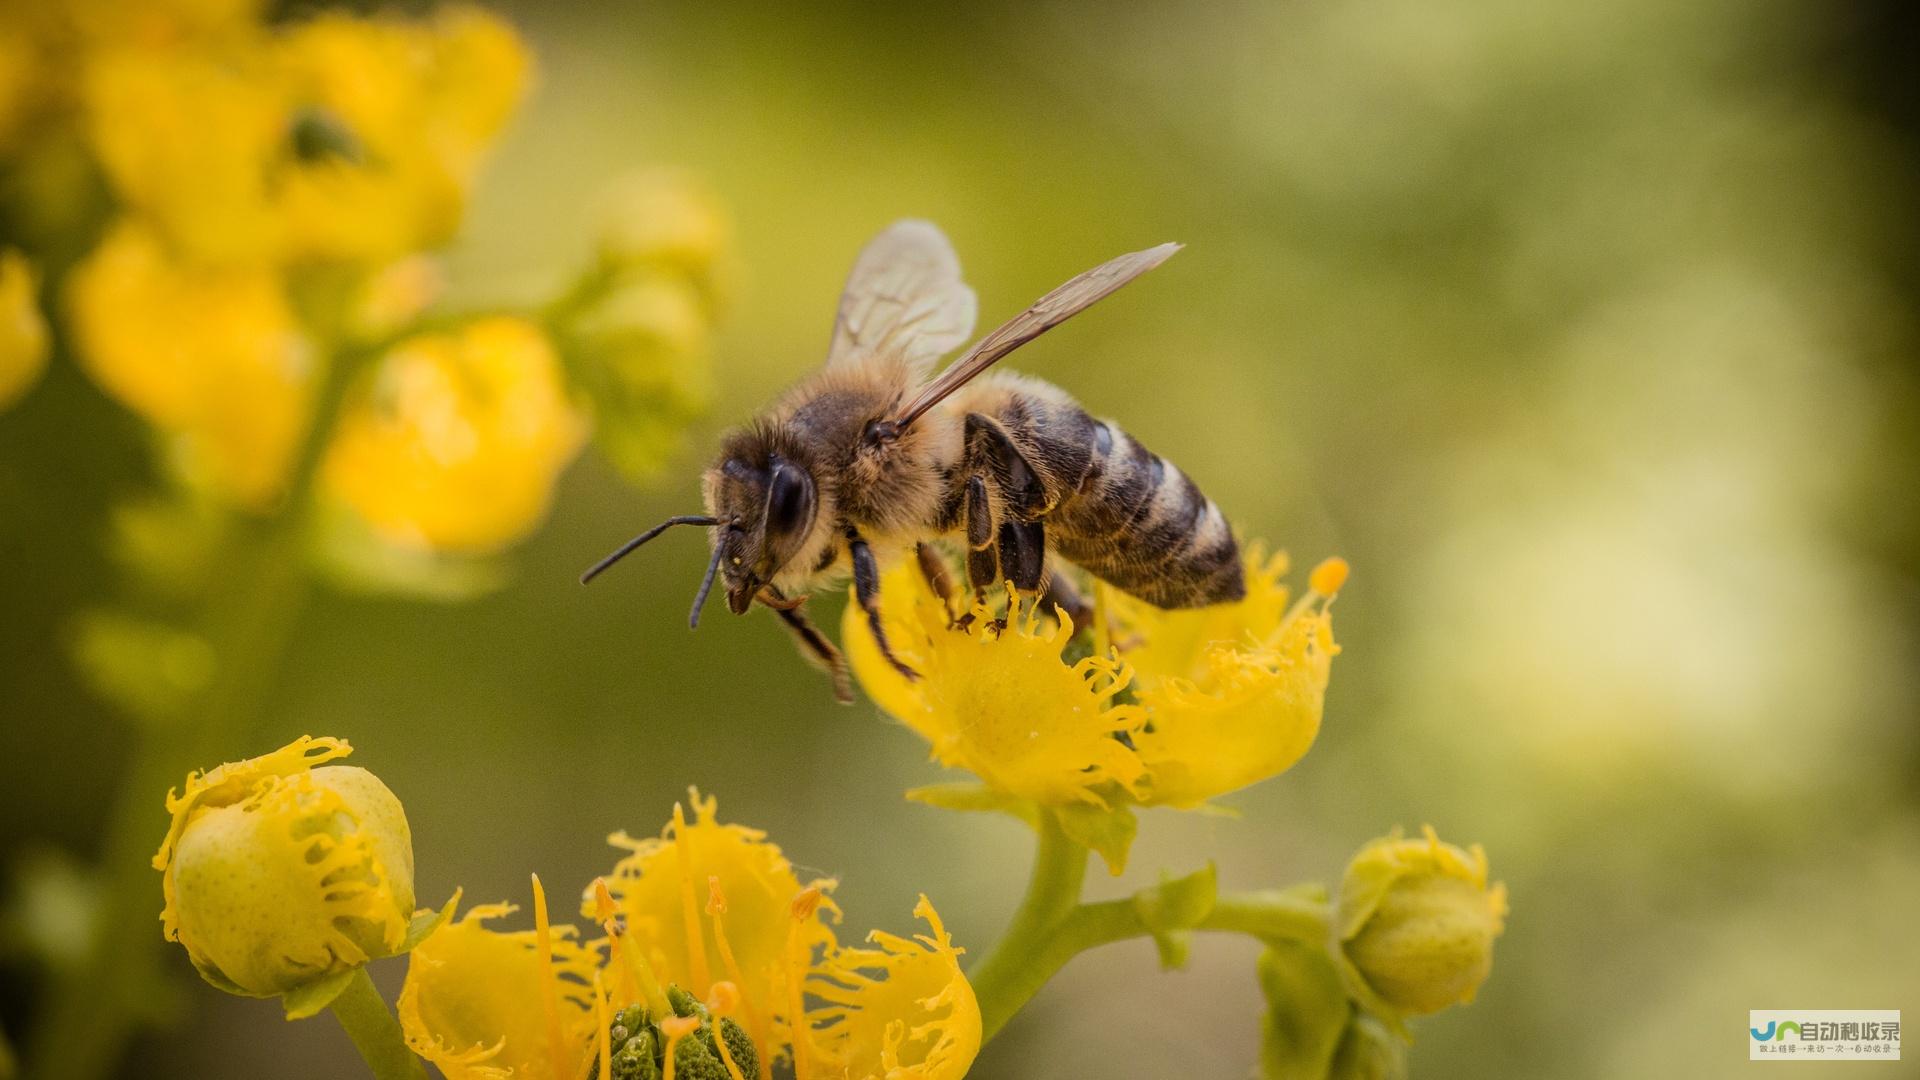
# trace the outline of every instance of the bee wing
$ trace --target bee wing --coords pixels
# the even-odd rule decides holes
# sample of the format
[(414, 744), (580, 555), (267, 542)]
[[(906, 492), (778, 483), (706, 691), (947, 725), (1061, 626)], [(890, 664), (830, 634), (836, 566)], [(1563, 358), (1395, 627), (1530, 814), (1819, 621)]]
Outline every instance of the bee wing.
[(859, 361), (879, 353), (895, 352), (907, 359), (915, 383), (925, 378), (936, 359), (962, 345), (973, 332), (976, 310), (975, 293), (963, 282), (958, 260), (947, 238), (930, 222), (905, 219), (886, 228), (864, 247), (849, 275), (840, 300), (827, 363), (832, 365)]
[(1179, 243), (1167, 243), (1145, 250), (1123, 255), (1079, 275), (1051, 291), (1013, 319), (986, 336), (942, 372), (920, 392), (894, 421), (898, 428), (904, 428), (929, 409), (1003, 357), (1165, 261), (1181, 247)]

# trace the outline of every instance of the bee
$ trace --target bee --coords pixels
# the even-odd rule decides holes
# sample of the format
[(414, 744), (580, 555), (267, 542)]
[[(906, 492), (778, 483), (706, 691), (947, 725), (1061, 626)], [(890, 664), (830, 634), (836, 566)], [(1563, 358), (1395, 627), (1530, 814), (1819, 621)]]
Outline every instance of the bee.
[(854, 594), (883, 656), (906, 678), (918, 677), (887, 645), (879, 605), (880, 560), (913, 553), (931, 585), (949, 601), (957, 590), (931, 541), (951, 539), (964, 549), (967, 583), (976, 594), (1004, 580), (1023, 593), (1046, 593), (1072, 613), (1087, 610), (1064, 575), (1050, 573), (1061, 560), (1160, 608), (1189, 608), (1241, 599), (1246, 591), (1237, 542), (1224, 516), (1189, 477), (1110, 421), (1092, 418), (1065, 392), (1035, 378), (988, 369), (1005, 356), (1167, 260), (1181, 245), (1170, 243), (1121, 256), (1069, 280), (981, 339), (931, 379), (932, 366), (971, 337), (977, 305), (947, 238), (931, 223), (905, 219), (868, 242), (844, 284), (825, 364), (791, 388), (761, 415), (727, 436), (702, 482), (706, 514), (674, 516), (625, 543), (582, 575), (583, 584), (669, 528), (686, 524), (709, 528), (710, 557), (688, 620), (694, 627), (718, 575), (731, 612), (742, 615), (757, 601), (778, 613), (806, 652), (830, 673), (839, 700), (853, 699), (843, 656), (803, 613), (808, 594), (851, 573)]

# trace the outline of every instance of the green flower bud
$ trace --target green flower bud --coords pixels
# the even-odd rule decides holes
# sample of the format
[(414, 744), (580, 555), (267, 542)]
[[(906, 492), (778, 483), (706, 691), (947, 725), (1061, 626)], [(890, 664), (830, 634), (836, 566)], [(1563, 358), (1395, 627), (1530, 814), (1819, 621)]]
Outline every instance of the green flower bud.
[(184, 794), (168, 794), (173, 824), (153, 863), (163, 874), (165, 937), (180, 942), (206, 981), (231, 993), (260, 997), (293, 994), (348, 974), (371, 958), (394, 954), (405, 946), (414, 905), (411, 835), (400, 802), (378, 778), (358, 767), (322, 765), (351, 752), (343, 740), (303, 738), (271, 754), (188, 776)]
[(698, 288), (711, 307), (727, 289), (732, 227), (726, 211), (712, 191), (687, 175), (673, 170), (648, 170), (624, 178), (611, 186), (601, 203), (598, 243), (602, 264), (617, 270), (667, 271), (683, 277)]
[(1429, 826), (1420, 840), (1406, 840), (1397, 832), (1363, 846), (1348, 866), (1341, 885), (1334, 922), (1335, 946), (1346, 988), (1362, 1006), (1396, 1026), (1403, 1016), (1427, 1014), (1470, 1001), (1491, 971), (1493, 942), (1503, 930), (1507, 906), (1505, 885), (1489, 885), (1486, 855), (1477, 845), (1467, 851), (1441, 842)]

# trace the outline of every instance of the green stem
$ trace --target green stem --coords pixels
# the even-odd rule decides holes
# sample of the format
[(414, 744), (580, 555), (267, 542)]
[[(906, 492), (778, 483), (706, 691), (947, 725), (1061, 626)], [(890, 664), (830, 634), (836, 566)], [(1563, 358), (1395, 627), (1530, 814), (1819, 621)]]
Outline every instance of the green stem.
[(376, 1080), (426, 1080), (426, 1074), (421, 1062), (406, 1045), (401, 1028), (363, 966), (357, 971), (345, 990), (330, 1004), (329, 1008), (370, 1068)]
[(1062, 921), (1077, 908), (1085, 873), (1088, 851), (1067, 837), (1053, 812), (1041, 807), (1036, 825), (1038, 835), (1033, 873), (1024, 899), (1002, 939), (967, 973), (981, 1008), (986, 1039), (992, 1037), (1039, 989), (1059, 965), (1034, 978), (1034, 959), (1049, 943)]
[[(989, 1040), (1056, 974), (1078, 954), (1105, 945), (1152, 935), (1132, 899), (1075, 905), (1045, 930), (1021, 943), (1017, 961), (1009, 960), (1010, 973), (995, 972), (995, 979), (983, 990), (980, 981), (969, 973), (983, 1014), (983, 1041)], [(1194, 929), (1245, 934), (1267, 942), (1286, 940), (1318, 945), (1326, 941), (1328, 930), (1328, 908), (1326, 902), (1293, 890), (1267, 890), (1223, 895)], [(988, 959), (995, 960), (1006, 954), (1011, 932)]]
[(100, 902), (89, 952), (48, 989), (26, 1057), (32, 1075), (63, 1080), (93, 1080), (114, 1068), (134, 1027), (165, 1013), (166, 992), (157, 927), (161, 890), (149, 862), (164, 830), (163, 795), (192, 769), (216, 764), (240, 752), (276, 675), (308, 595), (305, 544), (324, 450), (353, 374), (364, 357), (336, 357), (316, 395), (311, 424), (296, 452), (287, 495), (279, 512), (267, 518), (237, 518), (215, 567), (217, 585), (202, 611), (201, 627), (218, 660), (216, 675), (184, 730), (135, 728), (131, 770), (118, 786), (101, 851)]

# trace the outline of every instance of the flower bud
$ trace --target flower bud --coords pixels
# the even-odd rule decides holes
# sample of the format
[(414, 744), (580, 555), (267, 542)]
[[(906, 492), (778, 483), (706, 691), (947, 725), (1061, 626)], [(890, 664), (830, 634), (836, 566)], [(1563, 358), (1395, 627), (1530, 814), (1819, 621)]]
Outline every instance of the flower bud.
[(613, 185), (602, 200), (598, 240), (602, 263), (620, 270), (669, 271), (680, 275), (696, 286), (710, 304), (725, 292), (726, 261), (731, 245), (731, 223), (720, 201), (708, 188), (685, 175), (671, 170), (649, 170), (629, 176)]
[(181, 943), (206, 981), (231, 993), (260, 997), (288, 994), (351, 971), (371, 958), (394, 954), (405, 946), (414, 905), (413, 858), (409, 829), (400, 802), (378, 778), (358, 767), (323, 764), (351, 753), (344, 740), (303, 737), (271, 754), (189, 775), (183, 794), (168, 793), (173, 824), (153, 863), (164, 875), (164, 935)]
[(1364, 1007), (1392, 1022), (1405, 1015), (1422, 1015), (1470, 1001), (1491, 970), (1493, 940), (1501, 934), (1507, 909), (1505, 885), (1488, 885), (1488, 863), (1480, 846), (1466, 850), (1441, 842), (1430, 826), (1419, 840), (1406, 840), (1397, 832), (1366, 844), (1350, 862), (1341, 885), (1334, 928), (1343, 978), (1352, 994)]

